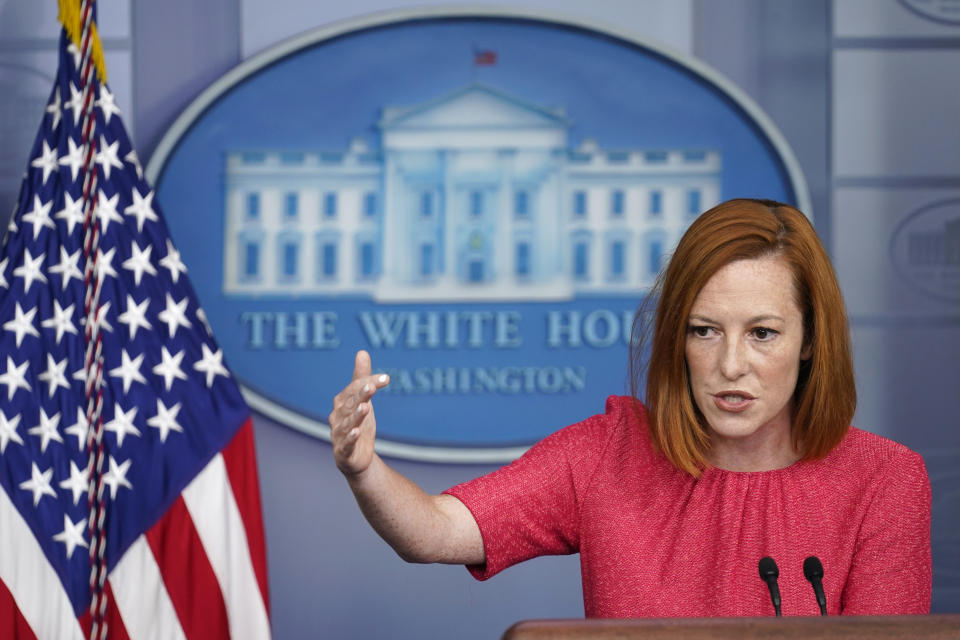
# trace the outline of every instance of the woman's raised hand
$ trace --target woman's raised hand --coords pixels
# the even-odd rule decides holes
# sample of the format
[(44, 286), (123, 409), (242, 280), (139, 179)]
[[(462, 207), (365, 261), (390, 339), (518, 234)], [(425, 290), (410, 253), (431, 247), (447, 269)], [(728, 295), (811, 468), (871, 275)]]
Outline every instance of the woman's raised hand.
[(344, 475), (354, 476), (363, 472), (369, 467), (373, 458), (376, 424), (371, 399), (378, 389), (385, 387), (389, 382), (389, 377), (384, 374), (371, 375), (371, 360), (368, 352), (361, 350), (356, 355), (352, 381), (334, 398), (332, 411), (329, 417), (333, 453), (336, 465)]

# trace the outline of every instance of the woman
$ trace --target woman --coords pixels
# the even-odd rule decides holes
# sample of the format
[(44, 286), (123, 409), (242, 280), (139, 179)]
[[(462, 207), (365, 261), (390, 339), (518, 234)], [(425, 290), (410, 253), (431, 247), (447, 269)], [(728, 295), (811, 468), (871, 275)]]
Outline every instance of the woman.
[(609, 397), (605, 412), (552, 434), (507, 467), (432, 497), (388, 467), (373, 451), (375, 425), (371, 397), (390, 381), (384, 375), (372, 375), (369, 355), (357, 354), (353, 381), (336, 397), (330, 419), (334, 456), (368, 521), (402, 558), (414, 562), (464, 563), (477, 579), (485, 579), (511, 565), (538, 555), (580, 553), (586, 616), (591, 617), (759, 616), (774, 614), (766, 584), (758, 577), (758, 560), (769, 555), (779, 564), (783, 615), (818, 615), (818, 603), (801, 570), (808, 556), (822, 560), (828, 614), (927, 614), (931, 597), (930, 488), (922, 458), (901, 445), (849, 426), (855, 407), (855, 391), (847, 325), (841, 293), (828, 258), (808, 220), (795, 208), (767, 200), (732, 200), (703, 213), (684, 234), (659, 284), (644, 405), (638, 401), (641, 347), (638, 341), (631, 356), (633, 397)]

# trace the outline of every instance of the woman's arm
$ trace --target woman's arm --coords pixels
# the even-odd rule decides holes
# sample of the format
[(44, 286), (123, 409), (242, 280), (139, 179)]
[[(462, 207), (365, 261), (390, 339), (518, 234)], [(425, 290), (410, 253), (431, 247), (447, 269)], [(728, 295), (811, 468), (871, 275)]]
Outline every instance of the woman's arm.
[(388, 466), (374, 451), (376, 424), (372, 403), (374, 394), (389, 383), (388, 375), (371, 375), (371, 360), (367, 351), (359, 351), (356, 355), (352, 381), (335, 398), (329, 420), (335, 463), (345, 477), (364, 516), (381, 537), (406, 561), (423, 563), (436, 562), (455, 564), (482, 564), (485, 560), (483, 542), (479, 528), (470, 511), (457, 499), (449, 495), (429, 495), (414, 483)]

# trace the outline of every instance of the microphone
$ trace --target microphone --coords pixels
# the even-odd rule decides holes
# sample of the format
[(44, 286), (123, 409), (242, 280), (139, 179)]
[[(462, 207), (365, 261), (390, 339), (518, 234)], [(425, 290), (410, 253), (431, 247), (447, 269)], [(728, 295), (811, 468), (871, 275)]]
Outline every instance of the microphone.
[(812, 585), (820, 610), (822, 616), (827, 616), (826, 605), (826, 599), (822, 584), (822, 580), (824, 573), (821, 561), (815, 556), (810, 556), (805, 559), (803, 565), (803, 572), (805, 577)]
[(776, 617), (781, 617), (781, 599), (777, 581), (779, 574), (778, 568), (774, 560), (768, 556), (764, 556), (759, 562), (758, 568), (760, 577), (766, 583), (770, 593), (771, 601), (775, 610)]

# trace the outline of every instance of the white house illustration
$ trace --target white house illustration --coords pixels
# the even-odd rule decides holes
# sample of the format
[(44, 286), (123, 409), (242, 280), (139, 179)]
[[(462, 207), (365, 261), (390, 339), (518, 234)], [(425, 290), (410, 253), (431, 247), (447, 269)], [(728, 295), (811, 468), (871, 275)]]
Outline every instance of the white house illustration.
[(229, 294), (360, 295), (383, 301), (563, 300), (582, 294), (632, 294), (651, 286), (664, 258), (696, 215), (720, 200), (721, 157), (717, 151), (698, 149), (601, 149), (589, 138), (573, 149), (568, 141), (571, 122), (562, 110), (533, 104), (476, 82), (433, 101), (409, 108), (384, 107), (380, 121), (381, 149), (373, 150), (357, 138), (344, 151), (286, 152), (275, 150), (229, 152), (226, 157), (224, 259), (224, 292)]

